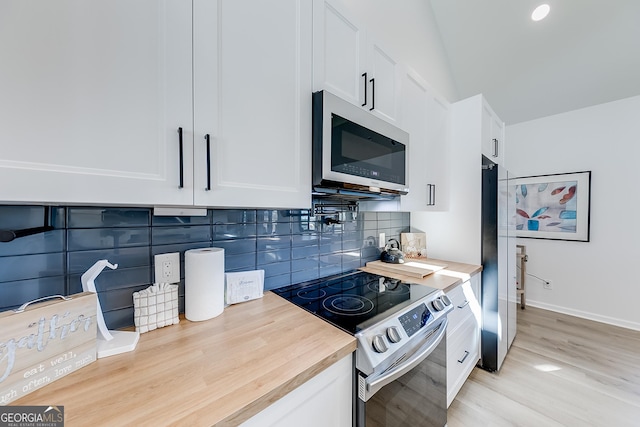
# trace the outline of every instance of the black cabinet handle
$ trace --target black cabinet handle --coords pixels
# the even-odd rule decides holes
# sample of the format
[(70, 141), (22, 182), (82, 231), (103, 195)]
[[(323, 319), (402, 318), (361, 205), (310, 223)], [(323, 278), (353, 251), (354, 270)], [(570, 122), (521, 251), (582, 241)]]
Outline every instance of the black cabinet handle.
[(493, 139), (494, 147), (493, 157), (498, 157), (498, 139), (495, 138)]
[(368, 83), (367, 82), (367, 74), (366, 72), (362, 74), (362, 76), (364, 79), (364, 102), (362, 105), (363, 107), (367, 105), (367, 87)]
[(179, 143), (179, 188), (183, 188), (184, 186), (184, 163), (183, 140), (183, 131), (182, 127), (178, 127)]
[(370, 109), (369, 110), (371, 111), (375, 109), (375, 78), (370, 79), (370, 81), (372, 85), (372, 105)]
[(436, 204), (436, 185), (434, 184), (427, 184), (428, 194), (427, 206), (435, 206)]
[(210, 138), (210, 134), (206, 134), (205, 136), (206, 144), (206, 153), (207, 175), (207, 182), (206, 191), (210, 191), (211, 189), (211, 157)]

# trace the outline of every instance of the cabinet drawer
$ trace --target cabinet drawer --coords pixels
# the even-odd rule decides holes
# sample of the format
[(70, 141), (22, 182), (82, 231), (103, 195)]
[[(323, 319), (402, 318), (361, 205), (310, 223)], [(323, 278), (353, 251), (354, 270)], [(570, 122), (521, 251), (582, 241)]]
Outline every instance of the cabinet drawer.
[(447, 329), (447, 335), (448, 337), (458, 329), (466, 319), (473, 315), (473, 313), (471, 309), (473, 300), (473, 296), (472, 292), (465, 292), (465, 286), (470, 290), (469, 282), (465, 282), (464, 284), (458, 286), (446, 294), (451, 300), (454, 308), (448, 315), (449, 323)]
[(452, 335), (447, 337), (447, 396), (448, 404), (451, 402), (466, 380), (471, 371), (476, 364), (479, 358), (478, 339), (478, 328), (474, 318), (470, 317), (465, 321), (460, 326)]

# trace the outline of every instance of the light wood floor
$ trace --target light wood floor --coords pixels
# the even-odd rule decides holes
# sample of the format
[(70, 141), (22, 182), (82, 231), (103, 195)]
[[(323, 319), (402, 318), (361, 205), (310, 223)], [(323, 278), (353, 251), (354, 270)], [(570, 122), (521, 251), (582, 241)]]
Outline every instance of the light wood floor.
[(518, 311), (518, 327), (516, 337), (499, 373), (490, 373), (478, 368), (474, 370), (450, 407), (448, 413), (448, 427), (503, 426), (534, 426), (539, 427), (564, 426), (640, 427), (640, 332), (599, 323), (531, 307)]

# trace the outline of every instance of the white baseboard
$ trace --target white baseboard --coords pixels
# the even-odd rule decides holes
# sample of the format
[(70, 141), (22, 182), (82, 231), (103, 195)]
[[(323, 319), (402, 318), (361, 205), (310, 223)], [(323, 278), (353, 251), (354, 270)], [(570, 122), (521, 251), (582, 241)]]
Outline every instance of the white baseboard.
[(634, 330), (640, 331), (640, 323), (632, 322), (625, 320), (596, 314), (564, 307), (527, 299), (526, 304), (535, 307), (582, 318), (608, 324)]

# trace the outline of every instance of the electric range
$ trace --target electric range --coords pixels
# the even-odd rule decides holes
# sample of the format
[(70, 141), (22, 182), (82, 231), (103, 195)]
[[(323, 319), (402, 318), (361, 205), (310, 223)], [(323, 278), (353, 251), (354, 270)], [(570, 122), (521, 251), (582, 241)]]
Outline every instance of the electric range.
[(273, 292), (342, 329), (351, 334), (355, 334), (421, 300), (438, 298), (442, 296), (442, 291), (422, 285), (409, 283), (388, 277), (361, 271), (353, 271), (297, 284), (273, 290)]
[[(272, 290), (273, 292), (343, 330), (355, 336), (358, 341), (354, 359), (354, 425), (361, 427), (370, 424), (382, 426), (397, 426), (412, 425), (417, 419), (421, 426), (444, 426), (446, 421), (446, 337), (447, 315), (453, 308), (449, 299), (441, 290), (380, 275), (361, 271), (353, 271)], [(381, 424), (380, 419), (382, 413), (387, 421)], [(408, 407), (406, 402), (419, 402)], [(407, 386), (409, 381), (415, 385)]]

